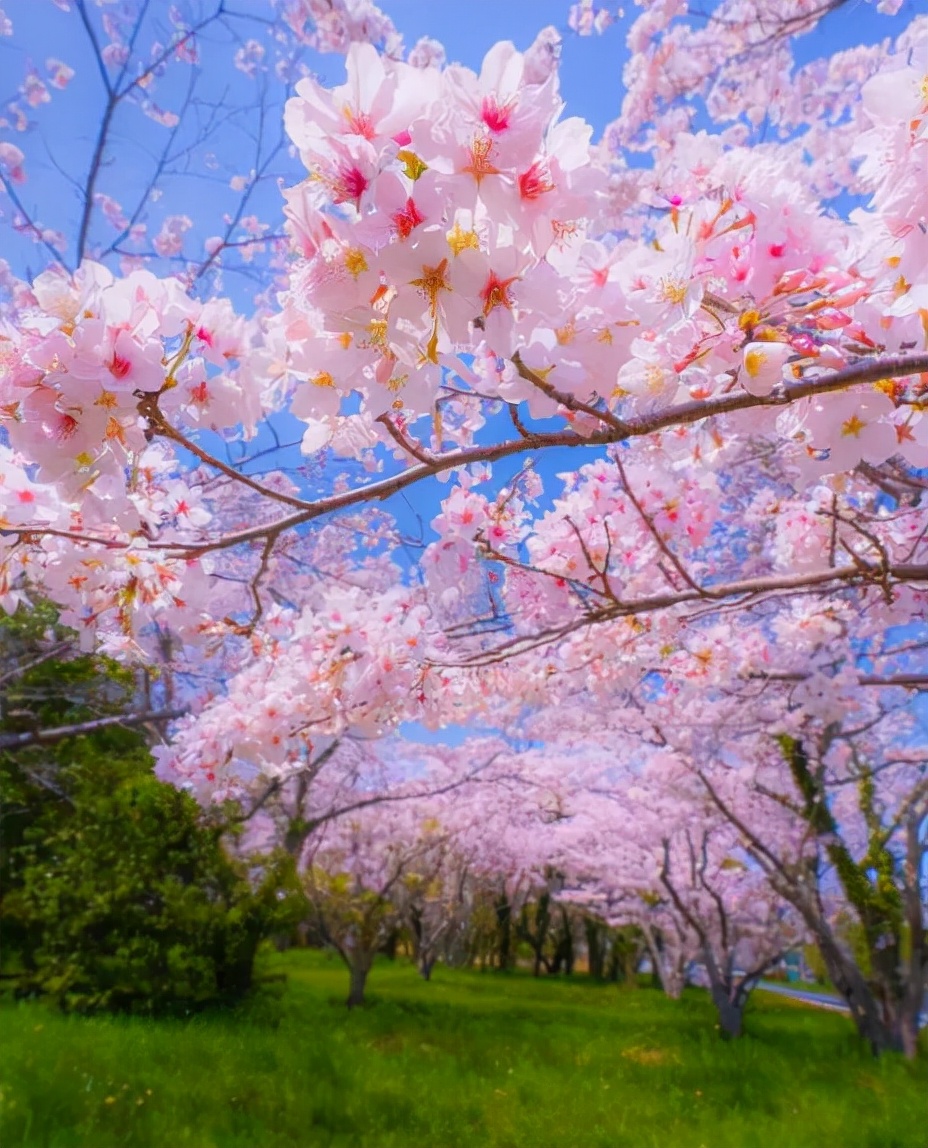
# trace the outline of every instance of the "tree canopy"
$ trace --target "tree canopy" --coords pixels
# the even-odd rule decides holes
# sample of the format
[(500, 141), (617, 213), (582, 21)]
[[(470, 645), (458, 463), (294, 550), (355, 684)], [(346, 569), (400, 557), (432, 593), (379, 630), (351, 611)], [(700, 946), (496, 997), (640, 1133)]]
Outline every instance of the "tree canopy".
[[(423, 848), (423, 824), (436, 820), (469, 848), (502, 815), (506, 841), (492, 841), (500, 875), (562, 873), (556, 897), (597, 900), (610, 924), (659, 929), (657, 958), (698, 950), (724, 1015), (782, 949), (810, 935), (873, 1047), (914, 1050), (925, 984), (928, 817), (925, 608), (928, 567), (927, 19), (912, 4), (882, 0), (864, 23), (886, 31), (817, 59), (799, 58), (803, 36), (841, 20), (842, 2), (721, 1), (698, 13), (684, 0), (641, 0), (633, 16), (584, 0), (524, 47), (498, 42), (474, 71), (428, 38), (407, 51), (390, 16), (365, 0), (268, 0), (260, 16), (223, 1), (160, 6), (55, 0), (85, 69), (57, 57), (27, 64), (0, 143), (4, 220), (17, 235), (18, 264), (3, 262), (0, 340), (0, 603), (9, 613), (47, 596), (86, 649), (148, 671), (147, 709), (174, 720), (155, 750), (159, 774), (207, 804), (237, 798), (251, 833), (276, 835), (312, 878), (315, 856), (351, 854), (364, 889), (385, 887), (366, 867)], [(623, 19), (628, 50), (620, 112), (598, 140), (561, 98), (557, 60), (564, 35), (613, 34)], [(78, 87), (100, 110), (95, 133), (52, 129)], [(41, 175), (43, 143), (73, 189), (66, 209)], [(849, 949), (835, 923), (847, 911), (860, 922), (868, 968)], [(145, 163), (124, 171), (128, 130), (144, 134)], [(320, 77), (320, 51), (344, 54), (344, 81)], [(189, 175), (208, 173), (216, 201), (185, 192)], [(414, 808), (419, 827), (382, 811)], [(17, 12), (0, 29), (17, 36)]]

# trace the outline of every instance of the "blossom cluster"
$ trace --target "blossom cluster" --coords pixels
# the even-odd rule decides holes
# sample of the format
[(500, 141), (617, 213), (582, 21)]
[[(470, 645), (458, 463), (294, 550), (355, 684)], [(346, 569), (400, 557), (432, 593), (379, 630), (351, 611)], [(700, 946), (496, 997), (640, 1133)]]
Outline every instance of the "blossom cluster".
[[(448, 383), (511, 403), (525, 402), (535, 419), (566, 413), (581, 434), (597, 429), (596, 411), (629, 419), (663, 405), (716, 398), (738, 385), (759, 399), (798, 379), (810, 379), (878, 354), (918, 345), (925, 277), (915, 234), (926, 208), (919, 174), (926, 146), (926, 102), (915, 70), (902, 68), (867, 84), (863, 106), (871, 124), (860, 145), (869, 157), (894, 150), (893, 174), (865, 159), (860, 174), (872, 192), (871, 205), (848, 224), (829, 216), (772, 151), (721, 148), (709, 136), (678, 139), (667, 176), (675, 182), (651, 228), (651, 242), (618, 241), (608, 233), (606, 174), (597, 162), (586, 124), (561, 117), (555, 74), (540, 76), (510, 44), (489, 53), (479, 76), (461, 67), (415, 69), (377, 56), (371, 46), (353, 45), (347, 56), (348, 82), (330, 91), (306, 78), (287, 107), (286, 126), (310, 174), (287, 194), (286, 212), (296, 258), (283, 316), (298, 386), (293, 410), (310, 422), (309, 448), (332, 439), (348, 393), (362, 396), (361, 420), (396, 418), (403, 425), (433, 411)], [(896, 435), (920, 438), (917, 392), (903, 381), (851, 399), (810, 399), (777, 423), (777, 412), (758, 409), (743, 426), (785, 441), (813, 474), (888, 458)], [(892, 91), (912, 93), (905, 110), (890, 105)], [(509, 363), (494, 377), (480, 364)], [(577, 403), (595, 408), (593, 418), (577, 415)]]

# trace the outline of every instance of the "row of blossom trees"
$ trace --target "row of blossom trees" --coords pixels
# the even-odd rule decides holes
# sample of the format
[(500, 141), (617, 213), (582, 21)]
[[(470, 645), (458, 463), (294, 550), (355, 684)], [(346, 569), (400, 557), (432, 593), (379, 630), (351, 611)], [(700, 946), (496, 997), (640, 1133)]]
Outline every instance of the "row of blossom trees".
[[(564, 760), (538, 762), (533, 756), (496, 752), (472, 780), (415, 792), (367, 788), (368, 795), (330, 817), (328, 808), (295, 844), (293, 811), (286, 800), (262, 807), (261, 821), (284, 812), (288, 829), (282, 838), (297, 848), (311, 907), (310, 934), (338, 951), (351, 973), (350, 1005), (361, 1004), (375, 956), (403, 929), (424, 978), (428, 979), (438, 957), (453, 963), (492, 959), (503, 969), (513, 961), (517, 942), (531, 949), (535, 974), (573, 969), (576, 949), (583, 949), (589, 971), (602, 977), (609, 945), (625, 976), (633, 978), (646, 951), (665, 991), (674, 998), (682, 991), (688, 966), (695, 961), (705, 966), (723, 1032), (740, 1036), (744, 1005), (758, 978), (807, 937), (799, 918), (748, 864), (736, 838), (720, 818), (708, 816), (699, 826), (668, 829), (667, 813), (676, 799), (654, 777), (643, 781), (648, 790), (594, 785), (592, 762), (580, 778), (564, 784)], [(616, 929), (625, 930), (629, 953), (622, 955)], [(450, 770), (444, 753), (431, 767)], [(585, 937), (576, 936), (580, 919), (585, 923)]]
[[(323, 926), (363, 983), (387, 903), (414, 858), (427, 888), (458, 817), (482, 826), (504, 816), (502, 875), (552, 866), (611, 923), (637, 923), (668, 986), (692, 953), (703, 959), (723, 1028), (737, 1033), (749, 988), (786, 947), (812, 937), (866, 1040), (914, 1055), (925, 984), (928, 817), (923, 691), (928, 550), (928, 234), (926, 17), (881, 2), (890, 38), (795, 69), (791, 42), (841, 4), (721, 3), (699, 18), (683, 0), (646, 2), (628, 29), (627, 101), (601, 143), (565, 110), (558, 86), (556, 30), (546, 28), (526, 52), (498, 43), (475, 73), (423, 41), (406, 56), (390, 19), (362, 0), (280, 0), (258, 16), (224, 1), (170, 7), (55, 0), (82, 60), (27, 62), (0, 147), (4, 218), (29, 248), (3, 269), (0, 339), (0, 605), (10, 611), (46, 594), (85, 642), (146, 668), (146, 713), (186, 711), (156, 751), (159, 772), (209, 802), (239, 798), (244, 819), (276, 828), (321, 891), (349, 869), (374, 899)], [(43, 117), (79, 86), (102, 111), (82, 169)], [(498, 750), (445, 734), (449, 749), (435, 775), (397, 735), (409, 723), (496, 731)], [(50, 153), (75, 188), (68, 220), (51, 226), (42, 199), (41, 124)], [(155, 132), (142, 177), (125, 175), (120, 132), (143, 123)], [(189, 202), (197, 180), (211, 187), (221, 214), (199, 223), (161, 201)], [(579, 32), (605, 29), (613, 13), (583, 2), (564, 15)], [(321, 49), (345, 52), (346, 81), (332, 86), (315, 75)], [(847, 911), (860, 923), (865, 957), (852, 952), (834, 924)], [(453, 792), (454, 817), (421, 811)], [(410, 816), (400, 844), (377, 845)], [(217, 96), (224, 60), (236, 75)], [(290, 184), (274, 207), (275, 176)]]

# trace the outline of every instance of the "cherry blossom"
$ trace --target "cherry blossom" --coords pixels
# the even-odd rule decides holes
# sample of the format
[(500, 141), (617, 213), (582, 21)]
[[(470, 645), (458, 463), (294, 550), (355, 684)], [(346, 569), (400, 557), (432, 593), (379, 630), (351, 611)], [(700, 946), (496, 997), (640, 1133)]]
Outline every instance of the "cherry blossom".
[[(156, 751), (159, 774), (211, 804), (234, 798), (255, 834), (277, 835), (302, 866), (323, 926), (362, 984), (383, 928), (406, 916), (426, 965), (478, 898), (495, 889), (538, 942), (540, 905), (594, 913), (603, 925), (638, 928), (669, 991), (678, 994), (687, 961), (702, 960), (723, 1027), (736, 1034), (747, 992), (776, 954), (813, 936), (873, 1046), (913, 1052), (920, 971), (902, 948), (901, 903), (919, 954), (924, 808), (916, 691), (923, 688), (928, 544), (926, 97), (916, 62), (928, 25), (919, 17), (885, 41), (794, 68), (790, 35), (812, 29), (830, 5), (717, 4), (703, 26), (680, 0), (644, 2), (626, 29), (633, 47), (621, 116), (601, 141), (564, 106), (557, 73), (558, 34), (547, 28), (525, 53), (511, 42), (492, 46), (478, 70), (447, 62), (434, 41), (404, 53), (397, 28), (370, 2), (279, 0), (267, 32), (223, 10), (172, 12), (170, 37), (154, 36), (143, 5), (100, 6), (88, 48), (102, 113), (68, 236), (58, 204), (32, 209), (36, 151), (28, 124), (53, 112), (72, 65), (59, 59), (27, 72), (3, 118), (19, 142), (0, 145), (5, 218), (32, 256), (0, 265), (0, 606), (9, 611), (45, 594), (90, 647), (159, 671), (159, 691), (188, 708)], [(196, 91), (230, 30), (223, 60), (262, 122), (230, 158), (212, 137), (187, 142), (216, 197), (201, 221), (176, 187), (196, 97), (176, 101), (179, 75)], [(128, 191), (110, 178), (116, 128), (132, 112), (158, 135), (148, 185)], [(855, 912), (906, 973), (871, 986), (836, 931), (842, 911)], [(409, 724), (491, 732), (492, 748), (470, 737), (459, 752), (410, 750)], [(581, 2), (568, 15), (573, 30), (617, 35), (618, 9)], [(326, 83), (303, 67), (304, 48), (343, 54), (344, 82)], [(467, 771), (478, 746), (494, 764), (480, 784)], [(466, 897), (449, 891), (465, 863), (474, 880)], [(816, 865), (814, 895), (793, 876)], [(891, 896), (869, 874), (892, 872)]]

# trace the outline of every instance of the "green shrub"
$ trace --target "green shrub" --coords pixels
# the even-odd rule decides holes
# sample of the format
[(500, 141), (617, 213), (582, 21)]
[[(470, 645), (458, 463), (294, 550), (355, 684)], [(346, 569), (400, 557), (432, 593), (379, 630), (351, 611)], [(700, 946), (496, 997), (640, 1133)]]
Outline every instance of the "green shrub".
[(28, 832), (28, 842), (19, 849), (21, 886), (6, 898), (3, 915), (19, 925), (24, 969), (19, 978), (18, 993), (52, 993), (65, 1009), (158, 1012), (191, 1010), (214, 1002), (234, 1002), (251, 989), (256, 952), (261, 941), (290, 923), (301, 902), (286, 859), (272, 859), (255, 875), (225, 852), (218, 828), (205, 824), (200, 809), (190, 796), (149, 776), (130, 777), (112, 789), (101, 791), (95, 779), (87, 779), (78, 789), (72, 816), (60, 819), (46, 835), (41, 821)]
[[(51, 994), (67, 1009), (146, 1012), (189, 1011), (214, 1002), (234, 1002), (251, 988), (256, 951), (264, 938), (291, 927), (295, 916), (303, 916), (304, 902), (288, 857), (273, 857), (249, 867), (225, 851), (222, 828), (208, 821), (192, 797), (156, 779), (143, 731), (114, 724), (82, 735), (0, 750), (0, 942), (6, 981), (14, 981), (18, 995)], [(40, 602), (31, 610), (0, 620), (0, 669), (6, 682), (0, 698), (0, 734), (54, 728), (140, 709), (134, 677), (108, 659), (81, 654), (70, 632), (57, 624), (53, 610)]]

